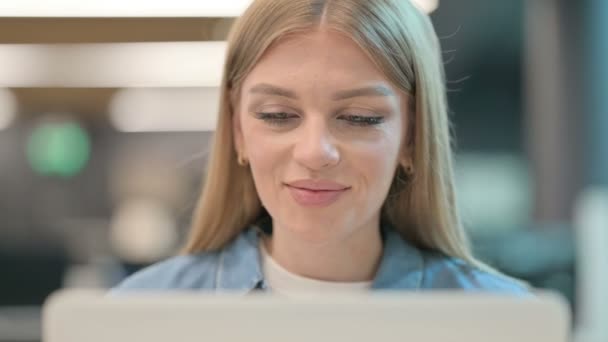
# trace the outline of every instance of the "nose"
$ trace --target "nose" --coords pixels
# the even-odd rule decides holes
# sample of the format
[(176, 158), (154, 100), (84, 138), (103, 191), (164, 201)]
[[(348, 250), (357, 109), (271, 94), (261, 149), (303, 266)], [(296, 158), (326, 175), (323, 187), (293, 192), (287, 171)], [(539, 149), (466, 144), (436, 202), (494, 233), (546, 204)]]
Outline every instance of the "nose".
[(312, 171), (320, 171), (336, 165), (340, 159), (340, 154), (336, 142), (329, 129), (324, 119), (311, 120), (310, 121), (301, 128), (300, 134), (295, 145), (293, 153), (294, 160), (301, 165)]

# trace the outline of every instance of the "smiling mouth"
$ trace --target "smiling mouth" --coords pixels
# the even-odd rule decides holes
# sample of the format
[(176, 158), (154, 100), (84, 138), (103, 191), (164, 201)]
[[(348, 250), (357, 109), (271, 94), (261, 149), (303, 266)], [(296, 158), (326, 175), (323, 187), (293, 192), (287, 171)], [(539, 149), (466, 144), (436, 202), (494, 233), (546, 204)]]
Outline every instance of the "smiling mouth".
[(314, 189), (298, 187), (286, 184), (287, 188), (288, 188), (293, 199), (299, 204), (303, 206), (313, 206), (322, 207), (327, 206), (335, 202), (346, 192), (351, 189), (349, 187), (340, 189)]

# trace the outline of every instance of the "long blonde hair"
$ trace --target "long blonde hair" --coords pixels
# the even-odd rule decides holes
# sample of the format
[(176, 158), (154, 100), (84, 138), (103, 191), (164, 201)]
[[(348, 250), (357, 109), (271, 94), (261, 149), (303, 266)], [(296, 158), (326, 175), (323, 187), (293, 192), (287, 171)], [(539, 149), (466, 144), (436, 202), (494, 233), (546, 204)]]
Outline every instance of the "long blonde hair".
[(336, 30), (352, 38), (395, 86), (415, 99), (412, 109), (412, 137), (414, 176), (408, 178), (403, 169), (399, 166), (383, 208), (383, 217), (406, 239), (419, 247), (433, 250), (477, 264), (471, 255), (466, 236), (457, 213), (453, 176), (453, 160), (448, 116), (444, 73), (439, 42), (429, 17), (405, 0), (256, 0), (236, 22), (231, 30), (221, 86), (220, 112), (202, 192), (194, 214), (191, 232), (183, 252), (188, 254), (220, 249), (256, 220), (263, 211), (249, 169), (238, 164), (233, 138), (232, 125), (233, 110), (242, 82), (268, 47), (279, 38), (289, 34), (324, 27)]

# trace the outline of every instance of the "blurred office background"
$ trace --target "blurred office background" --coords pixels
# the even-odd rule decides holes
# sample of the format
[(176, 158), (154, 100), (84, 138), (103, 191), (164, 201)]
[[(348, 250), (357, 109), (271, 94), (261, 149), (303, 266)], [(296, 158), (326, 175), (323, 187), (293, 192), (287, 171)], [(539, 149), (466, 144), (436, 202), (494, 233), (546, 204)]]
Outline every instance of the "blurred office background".
[[(0, 0), (0, 295), (0, 341), (36, 341), (39, 337), (39, 308), (48, 294), (57, 289), (79, 287), (108, 288), (135, 270), (173, 254), (183, 240), (199, 190), (217, 110), (217, 92), (227, 31), (244, 1), (198, 1), (198, 11), (186, 12), (166, 9), (189, 1), (168, 1), (164, 5), (112, 8), (118, 1), (90, 2), (92, 7), (73, 11), (61, 7), (62, 1), (43, 3)], [(568, 299), (580, 334), (591, 336), (606, 316), (608, 258), (608, 2), (603, 0), (515, 0), (509, 1), (443, 0), (431, 16), (442, 40), (457, 149), (457, 178), (461, 209), (478, 256), (493, 266), (536, 287), (557, 290)]]

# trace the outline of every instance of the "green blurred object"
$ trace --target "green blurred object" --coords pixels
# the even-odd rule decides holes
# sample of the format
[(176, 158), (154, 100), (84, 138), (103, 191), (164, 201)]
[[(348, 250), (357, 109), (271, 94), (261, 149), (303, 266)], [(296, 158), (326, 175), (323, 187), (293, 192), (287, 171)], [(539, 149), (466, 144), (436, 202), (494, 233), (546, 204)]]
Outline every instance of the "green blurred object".
[(88, 134), (78, 123), (72, 122), (63, 122), (61, 123), (48, 123), (40, 124), (31, 134), (27, 146), (27, 157), (32, 168), (35, 172), (45, 176), (53, 176), (65, 178), (69, 178), (78, 174), (86, 165), (90, 156), (90, 142)]

